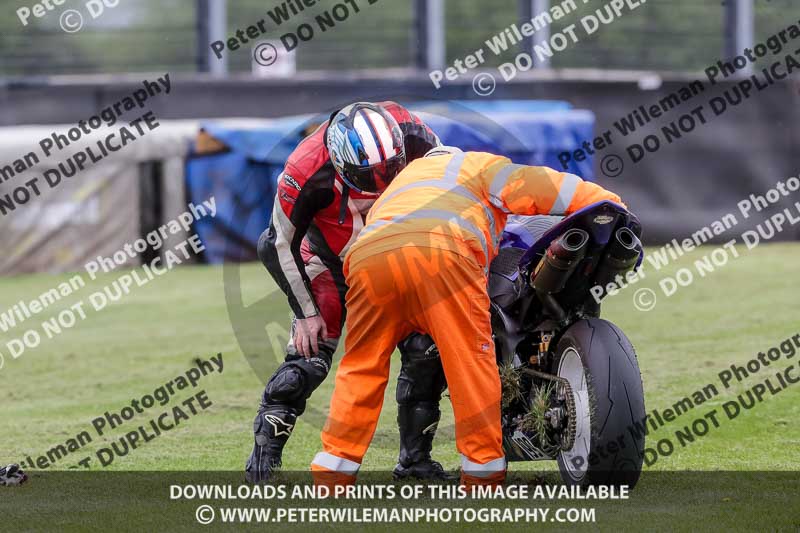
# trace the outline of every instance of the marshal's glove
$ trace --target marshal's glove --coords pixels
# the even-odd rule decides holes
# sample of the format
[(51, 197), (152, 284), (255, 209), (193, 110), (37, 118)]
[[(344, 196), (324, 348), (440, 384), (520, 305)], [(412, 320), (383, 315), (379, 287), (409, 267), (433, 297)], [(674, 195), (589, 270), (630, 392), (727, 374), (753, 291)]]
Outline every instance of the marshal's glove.
[(20, 485), (26, 481), (27, 481), (28, 477), (16, 464), (12, 464), (0, 469), (0, 486), (15, 486)]

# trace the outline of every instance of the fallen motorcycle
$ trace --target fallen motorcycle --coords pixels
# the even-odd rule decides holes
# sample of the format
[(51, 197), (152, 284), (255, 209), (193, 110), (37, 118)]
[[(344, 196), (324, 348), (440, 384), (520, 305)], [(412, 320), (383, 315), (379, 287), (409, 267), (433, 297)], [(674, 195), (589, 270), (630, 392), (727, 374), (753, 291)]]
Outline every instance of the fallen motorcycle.
[(498, 255), (490, 267), (489, 292), (492, 302), (492, 323), (503, 390), (502, 409), (504, 450), (509, 461), (557, 460), (563, 480), (569, 484), (586, 485), (601, 484), (634, 486), (639, 478), (643, 462), (644, 434), (636, 429), (645, 416), (644, 395), (637, 358), (632, 344), (617, 326), (600, 318), (600, 303), (608, 285), (638, 267), (642, 262), (641, 227), (637, 217), (618, 204), (603, 200), (564, 218), (547, 216), (509, 218)]

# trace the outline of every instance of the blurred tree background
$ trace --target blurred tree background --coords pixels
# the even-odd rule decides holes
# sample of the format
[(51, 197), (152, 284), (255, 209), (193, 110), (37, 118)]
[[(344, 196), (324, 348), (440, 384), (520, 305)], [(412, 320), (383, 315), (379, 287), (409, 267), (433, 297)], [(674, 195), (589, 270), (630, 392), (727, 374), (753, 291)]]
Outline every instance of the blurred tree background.
[[(32, 8), (33, 0), (0, 0), (0, 76), (9, 77), (66, 74), (144, 72), (194, 72), (209, 47), (198, 47), (196, 0), (119, 0), (117, 7), (109, 8), (95, 20), (87, 15), (86, 0), (69, 0), (42, 18), (31, 17), (27, 26), (23, 26), (15, 12), (24, 5)], [(580, 42), (553, 56), (552, 67), (683, 71), (698, 71), (721, 58), (724, 41), (724, 0), (650, 0), (632, 12), (625, 11), (620, 19), (589, 36), (579, 29)], [(370, 6), (366, 0), (353, 0), (361, 10), (325, 33), (316, 28), (315, 39), (299, 45), (296, 56), (298, 70), (397, 68), (413, 67), (417, 48), (413, 0), (380, 0)], [(512, 60), (520, 49), (515, 47), (495, 58), (483, 43), (518, 20), (518, 0), (446, 0), (446, 50), (448, 63), (484, 47), (489, 66)], [(322, 0), (277, 29), (266, 12), (283, 3), (277, 0), (228, 0), (228, 35), (264, 18), (270, 31), (263, 38), (276, 39), (343, 0)], [(800, 3), (796, 0), (755, 0), (756, 40), (760, 39), (800, 19)], [(557, 32), (607, 3), (597, 0), (585, 4), (578, 0), (579, 10), (552, 24), (551, 32)], [(66, 34), (59, 28), (59, 16), (65, 9), (76, 9), (84, 15), (85, 26), (77, 33)], [(237, 51), (227, 52), (230, 73), (247, 73), (252, 68), (249, 44)]]

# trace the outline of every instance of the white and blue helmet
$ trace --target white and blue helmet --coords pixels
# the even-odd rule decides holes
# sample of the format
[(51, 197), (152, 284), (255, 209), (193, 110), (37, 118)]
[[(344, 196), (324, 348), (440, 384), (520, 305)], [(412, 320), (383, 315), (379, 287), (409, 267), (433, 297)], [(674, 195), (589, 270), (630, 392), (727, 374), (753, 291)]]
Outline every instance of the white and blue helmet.
[(365, 193), (381, 193), (406, 165), (406, 157), (402, 130), (392, 115), (382, 107), (373, 103), (358, 102), (348, 106), (333, 115), (328, 126), (326, 142), (332, 163), (338, 174), (349, 187), (358, 192)]

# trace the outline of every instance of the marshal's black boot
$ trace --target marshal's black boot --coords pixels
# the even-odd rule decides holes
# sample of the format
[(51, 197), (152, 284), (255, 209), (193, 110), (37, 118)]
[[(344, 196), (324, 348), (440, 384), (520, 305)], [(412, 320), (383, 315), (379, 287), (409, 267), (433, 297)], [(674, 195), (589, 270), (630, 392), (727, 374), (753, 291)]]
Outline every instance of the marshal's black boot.
[(436, 404), (425, 402), (420, 402), (415, 404), (398, 406), (398, 424), (400, 432), (400, 454), (398, 463), (393, 472), (393, 478), (398, 479), (413, 478), (423, 480), (454, 480), (456, 476), (446, 472), (440, 463), (431, 459), (432, 444), (440, 417), (440, 410)]

